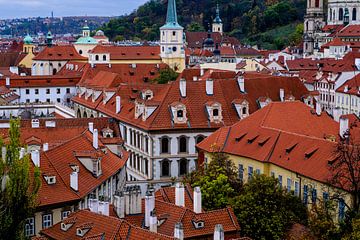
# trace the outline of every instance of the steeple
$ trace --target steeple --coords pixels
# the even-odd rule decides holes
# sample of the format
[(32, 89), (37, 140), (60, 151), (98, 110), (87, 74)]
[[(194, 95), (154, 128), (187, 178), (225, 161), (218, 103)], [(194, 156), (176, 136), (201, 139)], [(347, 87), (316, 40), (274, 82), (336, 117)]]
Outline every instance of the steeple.
[(214, 20), (214, 23), (222, 23), (222, 21), (220, 17), (220, 13), (219, 4), (217, 4), (216, 11), (216, 16)]
[(176, 3), (175, 1), (177, 0), (168, 0), (167, 18), (166, 21), (167, 24), (177, 24), (177, 14), (176, 7)]
[(53, 37), (51, 31), (49, 30), (46, 37), (46, 42), (48, 47), (52, 47), (53, 43)]

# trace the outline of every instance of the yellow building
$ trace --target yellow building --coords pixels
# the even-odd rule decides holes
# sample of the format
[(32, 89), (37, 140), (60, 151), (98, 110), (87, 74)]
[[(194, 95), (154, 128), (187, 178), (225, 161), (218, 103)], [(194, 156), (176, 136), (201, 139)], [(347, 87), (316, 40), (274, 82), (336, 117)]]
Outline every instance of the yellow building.
[(33, 59), (35, 55), (34, 56), (35, 45), (33, 44), (33, 40), (30, 35), (27, 35), (24, 39), (23, 49), (23, 53), (25, 53), (26, 54), (24, 58), (19, 62), (19, 66), (23, 66), (27, 68), (31, 68), (32, 66), (32, 59)]
[(200, 155), (199, 163), (206, 164), (211, 161), (212, 153), (216, 151), (225, 152), (238, 168), (239, 178), (246, 182), (256, 174), (263, 174), (277, 178), (281, 186), (299, 196), (309, 207), (319, 201), (328, 199), (338, 192), (344, 193), (342, 199), (338, 200), (337, 214), (334, 218), (343, 218), (346, 210), (345, 203), (351, 204), (351, 195), (328, 184), (331, 174), (328, 164), (335, 160), (335, 154), (336, 140), (340, 138), (339, 133), (344, 132), (344, 128), (340, 126), (326, 114), (314, 110), (300, 102), (285, 102), (283, 103), (272, 103), (230, 127), (223, 127), (199, 144), (198, 148), (205, 153)]

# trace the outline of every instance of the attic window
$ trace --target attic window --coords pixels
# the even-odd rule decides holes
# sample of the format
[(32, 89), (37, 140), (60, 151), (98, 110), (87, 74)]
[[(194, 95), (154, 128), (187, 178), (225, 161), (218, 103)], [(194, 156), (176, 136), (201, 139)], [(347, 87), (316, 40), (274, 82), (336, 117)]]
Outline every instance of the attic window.
[(129, 71), (130, 76), (134, 76), (135, 72), (133, 71)]
[(149, 78), (148, 77), (144, 77), (143, 80), (144, 82), (148, 82)]
[(313, 154), (319, 149), (317, 148), (313, 148), (311, 149), (306, 152), (305, 153), (305, 159), (308, 159), (313, 156)]
[(286, 148), (286, 154), (289, 154), (297, 145), (297, 143), (294, 144)]
[(150, 75), (153, 75), (151, 76), (155, 75), (155, 71), (150, 71)]
[(178, 110), (177, 113), (177, 117), (179, 118), (183, 118), (184, 117), (184, 113), (183, 110)]
[(73, 172), (79, 172), (79, 166), (75, 164), (70, 164), (70, 168), (71, 168)]
[(247, 133), (245, 133), (239, 137), (235, 138), (236, 143), (237, 142), (240, 142), (241, 140)]
[(194, 225), (195, 229), (200, 229), (204, 228), (205, 224), (204, 221), (197, 221), (199, 222), (192, 221), (193, 225)]
[(258, 141), (258, 145), (261, 146), (265, 145), (265, 144), (270, 138), (271, 137), (266, 137), (268, 138), (265, 138), (261, 140)]
[(120, 54), (123, 56), (127, 55), (123, 52)]
[(56, 183), (56, 176), (45, 176), (44, 178), (46, 181), (48, 185), (52, 185)]
[(137, 53), (138, 57), (140, 54), (138, 51)]
[(154, 52), (150, 52), (152, 53), (150, 54), (154, 56), (156, 54)]
[(74, 56), (74, 54), (72, 53), (69, 54), (70, 56)]
[(218, 117), (219, 115), (219, 109), (213, 109), (213, 115), (214, 117)]
[(251, 138), (248, 138), (248, 144), (250, 144), (254, 142), (258, 137), (260, 135), (257, 135)]
[(62, 56), (62, 54), (60, 53), (57, 54), (58, 56)]

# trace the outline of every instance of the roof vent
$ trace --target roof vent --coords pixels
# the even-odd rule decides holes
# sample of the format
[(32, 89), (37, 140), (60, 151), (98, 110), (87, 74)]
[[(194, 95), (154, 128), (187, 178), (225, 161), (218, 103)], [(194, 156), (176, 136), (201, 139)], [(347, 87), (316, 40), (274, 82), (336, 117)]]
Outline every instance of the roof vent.
[(56, 184), (56, 176), (44, 176), (44, 178), (46, 181), (48, 185), (52, 185)]

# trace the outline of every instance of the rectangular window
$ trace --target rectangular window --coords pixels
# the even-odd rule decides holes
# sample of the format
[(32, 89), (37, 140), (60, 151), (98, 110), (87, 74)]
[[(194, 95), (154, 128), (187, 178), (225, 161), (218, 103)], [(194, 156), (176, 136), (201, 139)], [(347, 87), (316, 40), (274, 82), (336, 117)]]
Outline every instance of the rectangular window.
[(66, 88), (66, 93), (69, 94), (70, 94), (70, 88)]
[(238, 172), (239, 170), (238, 175), (239, 173), (239, 178), (242, 182), (243, 180), (244, 168), (242, 164), (239, 164)]
[(275, 172), (271, 172), (271, 177), (274, 177), (275, 179)]
[(260, 175), (261, 174), (261, 170), (260, 169), (256, 169), (256, 175)]
[(39, 103), (39, 99), (35, 99), (35, 103)]
[(62, 211), (61, 216), (61, 218), (62, 220), (67, 218), (71, 213), (71, 211)]
[(25, 90), (27, 95), (31, 94), (30, 93), (30, 90), (28, 89)]
[(325, 202), (329, 200), (329, 193), (327, 192), (323, 192), (323, 199)]
[(318, 190), (314, 189), (312, 191), (312, 203), (315, 204), (316, 204), (317, 196), (317, 191)]
[(46, 89), (46, 94), (50, 94), (50, 89)]
[(283, 186), (282, 175), (279, 175), (278, 178), (279, 184), (281, 188)]
[(52, 226), (52, 214), (46, 214), (42, 216), (42, 225), (43, 229), (46, 229)]
[(253, 167), (249, 166), (248, 169), (248, 180), (251, 180), (253, 175)]
[(292, 184), (292, 180), (289, 178), (287, 178), (287, 192), (290, 192), (291, 190)]
[(304, 185), (303, 196), (303, 202), (306, 206), (308, 203), (308, 186), (306, 185)]
[(26, 99), (26, 103), (30, 103), (30, 99)]
[(294, 193), (295, 196), (299, 196), (299, 182), (295, 182), (295, 186)]
[(50, 103), (50, 99), (47, 99), (46, 102), (49, 103)]
[(30, 237), (35, 235), (35, 219), (33, 218), (29, 218), (26, 220), (25, 227), (25, 235), (26, 237)]
[(61, 93), (61, 89), (59, 88), (57, 88), (57, 94), (60, 94)]
[(39, 93), (39, 89), (35, 89), (35, 94), (38, 95)]
[(339, 220), (343, 220), (345, 216), (345, 203), (343, 199), (340, 199), (339, 202)]
[(61, 99), (59, 98), (57, 98), (57, 102), (60, 103), (61, 101)]

